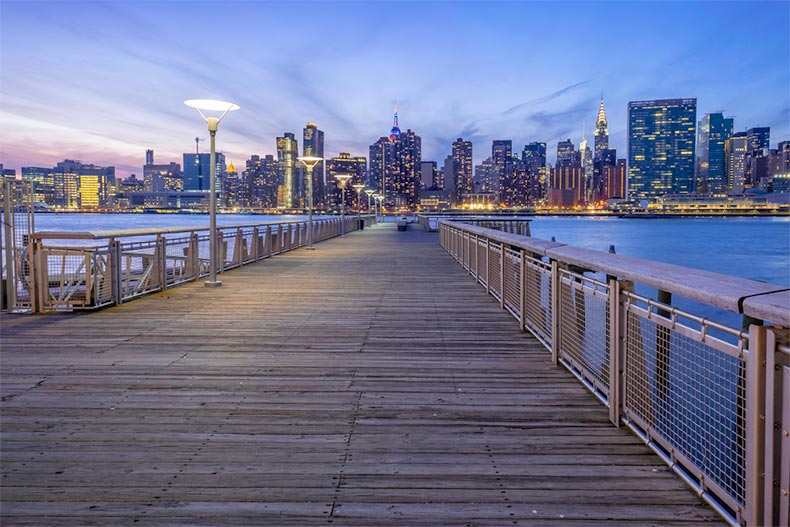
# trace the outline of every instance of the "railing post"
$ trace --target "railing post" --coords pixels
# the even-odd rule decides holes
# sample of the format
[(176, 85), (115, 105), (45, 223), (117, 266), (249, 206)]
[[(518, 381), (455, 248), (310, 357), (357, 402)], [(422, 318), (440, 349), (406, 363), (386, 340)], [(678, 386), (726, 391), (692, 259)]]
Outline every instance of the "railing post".
[(159, 289), (162, 291), (166, 290), (167, 286), (166, 249), (165, 240), (160, 233), (156, 239), (156, 244), (155, 249), (154, 260), (156, 267), (156, 274), (159, 285)]
[(491, 256), (492, 250), (491, 252), (491, 247), (490, 238), (486, 237), (486, 290), (489, 295), (491, 291), (490, 278)]
[(620, 313), (620, 299), (619, 282), (613, 278), (608, 281), (609, 303), (607, 321), (609, 333), (609, 392), (608, 396), (609, 406), (609, 420), (617, 427), (619, 427), (621, 403), (621, 355), (620, 350), (621, 338)]
[(45, 306), (49, 296), (48, 279), (48, 260), (43, 247), (43, 241), (40, 239), (33, 239), (31, 247), (32, 247), (34, 259), (32, 260), (34, 264), (32, 270), (36, 283), (36, 296), (33, 307), (33, 313), (40, 313), (44, 312)]
[(122, 279), (121, 256), (121, 245), (119, 240), (113, 238), (109, 240), (108, 248), (109, 246), (108, 263), (110, 269), (112, 284), (111, 290), (112, 294), (112, 298), (114, 305), (121, 305), (123, 296), (122, 291)]
[(500, 267), (499, 265), (500, 278), (499, 282), (500, 286), (500, 304), (502, 309), (506, 308), (505, 307), (505, 284), (504, 280), (505, 274), (505, 261), (506, 251), (504, 242), (500, 244)]
[(261, 243), (259, 229), (258, 225), (253, 227), (252, 240), (253, 245), (252, 252), (252, 260), (257, 261), (261, 258)]
[(552, 361), (554, 365), (558, 365), (560, 334), (560, 304), (559, 299), (560, 295), (559, 286), (559, 263), (555, 260), (551, 260), (551, 318), (552, 322), (551, 341), (551, 349)]
[(746, 358), (745, 414), (746, 427), (745, 434), (745, 482), (746, 486), (745, 505), (745, 519), (748, 526), (764, 525), (763, 509), (765, 466), (765, 439), (766, 435), (765, 408), (765, 396), (767, 329), (763, 326), (752, 325), (749, 329), (749, 347)]
[(189, 242), (185, 252), (187, 271), (188, 276), (193, 279), (197, 279), (200, 273), (199, 252), (199, 242), (197, 232), (191, 232)]
[(519, 268), (520, 306), (519, 315), (520, 329), (522, 332), (526, 331), (526, 303), (527, 305), (526, 292), (527, 288), (526, 283), (526, 254), (524, 250), (520, 248), (519, 255), (520, 256), (519, 263)]
[(272, 232), (273, 230), (271, 224), (266, 227), (265, 241), (264, 252), (268, 257), (272, 256), (273, 248)]
[(216, 260), (218, 263), (218, 268), (217, 273), (221, 273), (224, 272), (225, 259), (227, 254), (227, 242), (224, 241), (224, 233), (221, 229), (217, 229), (217, 240), (216, 249), (218, 253)]

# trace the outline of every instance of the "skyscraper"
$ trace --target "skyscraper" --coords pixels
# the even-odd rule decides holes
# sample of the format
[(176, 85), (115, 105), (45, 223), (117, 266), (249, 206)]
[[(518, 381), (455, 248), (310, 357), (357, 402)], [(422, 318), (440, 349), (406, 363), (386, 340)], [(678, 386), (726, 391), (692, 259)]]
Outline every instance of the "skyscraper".
[(301, 188), (297, 176), (297, 167), (298, 145), (293, 133), (286, 132), (283, 136), (276, 138), (279, 186), (278, 193), (278, 206), (288, 209), (298, 207), (302, 205), (299, 199)]
[(421, 148), (421, 138), (408, 128), (406, 132), (401, 132), (398, 123), (398, 115), (396, 106), (393, 126), (388, 137), (382, 137), (369, 147), (370, 159), (370, 183), (384, 195), (384, 203), (385, 207), (406, 208), (414, 209), (419, 203)]
[(726, 191), (738, 194), (743, 192), (747, 188), (746, 173), (746, 159), (749, 152), (748, 140), (746, 132), (740, 132), (734, 134), (724, 142), (724, 174), (726, 187)]
[(580, 166), (576, 159), (574, 144), (569, 138), (568, 140), (558, 142), (557, 149), (556, 167), (561, 168), (561, 167)]
[(452, 145), (453, 169), (453, 177), (455, 188), (455, 203), (462, 203), (464, 196), (474, 192), (473, 177), (473, 147), (471, 141), (465, 141), (459, 137)]
[(345, 199), (347, 210), (355, 209), (358, 203), (358, 197), (351, 185), (358, 184), (364, 184), (365, 175), (367, 166), (367, 161), (365, 157), (356, 157), (352, 156), (348, 153), (341, 152), (338, 156), (330, 159), (327, 163), (327, 180), (326, 184), (327, 206), (331, 208), (336, 209), (340, 207), (342, 192), (338, 185), (338, 180), (334, 177), (339, 174), (349, 174), (353, 177), (346, 184)]
[(694, 192), (696, 98), (683, 99), (654, 100), (646, 101), (631, 101), (628, 105), (628, 140), (629, 194), (632, 199), (651, 199), (667, 194), (688, 194)]
[(434, 161), (421, 161), (420, 165), (421, 179), (421, 187), (424, 189), (436, 189), (437, 179), (437, 163)]
[(494, 140), (492, 144), (492, 159), (497, 173), (491, 191), (498, 195), (498, 200), (502, 202), (503, 185), (509, 188), (513, 183), (513, 175), (512, 140)]
[(526, 170), (527, 200), (528, 203), (534, 203), (545, 198), (545, 190), (547, 181), (546, 162), (546, 142), (533, 142), (524, 146), (522, 157), (522, 161)]
[(770, 146), (770, 127), (754, 127), (747, 130), (746, 134), (750, 152), (758, 150), (768, 149)]
[[(308, 122), (303, 130), (303, 156), (311, 156), (324, 157), (324, 132), (318, 129), (316, 124)], [(322, 209), (325, 205), (325, 177), (324, 162), (320, 161), (314, 168), (312, 174), (313, 207), (316, 209)], [(306, 175), (306, 170), (302, 168), (302, 173)], [(304, 186), (306, 193), (306, 182)]]
[(721, 113), (708, 113), (700, 120), (698, 126), (697, 151), (697, 186), (696, 191), (700, 193), (709, 193), (719, 195), (727, 192), (727, 180), (724, 169), (725, 154), (724, 150), (725, 142), (732, 134), (733, 126), (733, 118), (725, 118)]
[(608, 149), (609, 139), (608, 128), (608, 124), (605, 111), (603, 97), (601, 97), (598, 114), (596, 122), (596, 129), (594, 133), (594, 160), (597, 161), (602, 157), (604, 150)]
[(148, 192), (162, 192), (170, 190), (177, 191), (183, 190), (181, 167), (178, 163), (172, 162), (168, 164), (154, 164), (154, 152), (151, 148), (146, 151), (146, 163), (143, 167), (143, 172), (144, 190)]
[[(210, 153), (183, 153), (183, 191), (193, 191), (208, 192), (210, 189)], [(218, 180), (225, 171), (225, 158), (223, 153), (215, 153), (216, 173)], [(216, 186), (219, 189), (221, 185)]]

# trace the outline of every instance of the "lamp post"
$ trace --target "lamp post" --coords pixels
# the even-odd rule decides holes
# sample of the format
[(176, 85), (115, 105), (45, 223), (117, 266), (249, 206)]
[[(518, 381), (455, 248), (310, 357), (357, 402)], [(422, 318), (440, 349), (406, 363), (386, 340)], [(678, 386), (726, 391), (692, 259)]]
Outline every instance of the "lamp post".
[(352, 176), (351, 174), (337, 174), (334, 176), (338, 181), (338, 183), (341, 189), (341, 237), (345, 237), (345, 220), (344, 216), (345, 210), (345, 187), (348, 181)]
[(307, 192), (308, 214), (308, 250), (314, 250), (313, 241), (313, 222), (312, 217), (313, 207), (312, 174), (313, 170), (316, 165), (324, 159), (322, 157), (310, 156), (302, 156), (297, 158), (305, 167), (307, 170)]
[(372, 195), (375, 194), (375, 191), (371, 189), (368, 189), (364, 191), (366, 195), (367, 193), (368, 199), (368, 217), (372, 216), (371, 212), (372, 206)]
[[(195, 108), (207, 123), (210, 136), (210, 279), (203, 284), (207, 287), (217, 287), (222, 285), (221, 281), (217, 280), (217, 255), (216, 202), (216, 180), (215, 137), (219, 122), (231, 111), (238, 110), (239, 106), (230, 102), (206, 99), (192, 99), (184, 101), (185, 105)], [(220, 113), (220, 117), (207, 117), (202, 111)]]
[(351, 185), (355, 190), (357, 194), (357, 220), (358, 220), (357, 224), (357, 228), (361, 230), (362, 229), (361, 222), (361, 199), (362, 191), (366, 185), (359, 183)]

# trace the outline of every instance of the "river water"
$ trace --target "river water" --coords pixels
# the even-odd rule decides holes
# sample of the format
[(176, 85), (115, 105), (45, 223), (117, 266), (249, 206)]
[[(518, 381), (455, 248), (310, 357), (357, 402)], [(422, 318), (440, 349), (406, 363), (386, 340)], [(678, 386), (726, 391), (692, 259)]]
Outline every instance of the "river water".
[[(531, 227), (532, 236), (587, 248), (607, 251), (612, 244), (618, 254), (690, 267), (777, 284), (790, 288), (790, 218), (689, 218), (641, 219), (592, 217), (540, 216), (533, 219)], [(193, 214), (58, 214), (36, 214), (36, 227), (38, 231), (63, 230), (104, 230), (188, 226), (208, 226), (208, 215)], [(218, 214), (217, 225), (225, 226), (303, 218), (304, 216), (232, 214)]]

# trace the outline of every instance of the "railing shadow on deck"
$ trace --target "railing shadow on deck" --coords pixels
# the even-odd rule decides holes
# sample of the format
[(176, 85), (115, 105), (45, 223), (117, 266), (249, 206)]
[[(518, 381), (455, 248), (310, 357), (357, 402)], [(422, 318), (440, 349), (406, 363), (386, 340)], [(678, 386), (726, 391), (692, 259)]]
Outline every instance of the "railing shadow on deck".
[[(565, 366), (607, 406), (612, 424), (628, 426), (731, 525), (787, 525), (790, 476), (790, 291), (780, 286), (585, 249), (447, 220), (437, 220), (441, 246), (519, 322), (522, 330), (531, 332), (546, 347), (554, 363)], [(744, 316), (742, 329), (715, 322), (673, 305), (672, 294)], [(635, 284), (655, 288), (657, 299), (636, 293)]]

